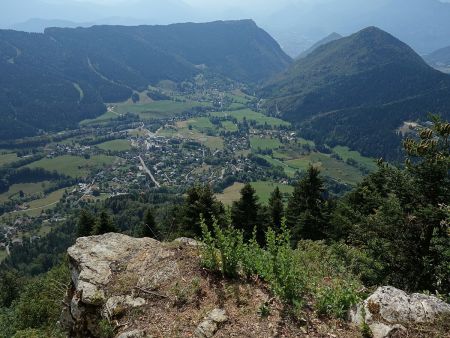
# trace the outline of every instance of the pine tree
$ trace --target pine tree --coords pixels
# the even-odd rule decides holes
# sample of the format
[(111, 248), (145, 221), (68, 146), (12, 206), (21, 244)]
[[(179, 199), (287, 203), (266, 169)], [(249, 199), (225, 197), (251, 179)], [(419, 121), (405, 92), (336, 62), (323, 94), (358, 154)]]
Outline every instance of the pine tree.
[(246, 184), (241, 191), (241, 196), (240, 200), (233, 203), (232, 210), (232, 224), (235, 228), (243, 230), (244, 234), (244, 237), (246, 240), (251, 239), (254, 227), (258, 225), (258, 214), (260, 207), (258, 202), (258, 198), (254, 189), (250, 184)]
[(93, 215), (88, 211), (84, 209), (83, 209), (80, 214), (78, 222), (77, 233), (77, 237), (81, 237), (90, 236), (93, 232), (95, 225), (95, 219)]
[(93, 234), (95, 235), (99, 235), (111, 232), (117, 232), (117, 229), (114, 224), (110, 217), (110, 216), (106, 211), (102, 211), (97, 221)]
[(214, 219), (218, 220), (219, 224), (223, 224), (222, 219), (224, 215), (224, 208), (221, 202), (217, 201), (211, 188), (207, 185), (203, 186), (194, 186), (187, 191), (187, 196), (183, 205), (181, 219), (183, 231), (184, 234), (190, 236), (201, 236), (200, 218), (203, 217), (205, 223), (211, 231)]
[(292, 195), (289, 200), (286, 212), (286, 222), (292, 233), (292, 238), (295, 245), (301, 239), (321, 240), (325, 238), (325, 233), (327, 225), (326, 215), (327, 205), (323, 196), (325, 190), (323, 182), (320, 176), (320, 170), (314, 166), (310, 166), (304, 178), (301, 179), (296, 186)]
[(140, 226), (138, 236), (140, 237), (144, 237), (157, 238), (158, 236), (156, 228), (156, 224), (152, 211), (148, 209), (145, 214), (143, 222), (144, 223)]
[(277, 186), (274, 191), (271, 194), (269, 201), (269, 208), (271, 216), (272, 226), (276, 229), (280, 229), (281, 227), (282, 220), (284, 216), (284, 211), (283, 198), (280, 190)]

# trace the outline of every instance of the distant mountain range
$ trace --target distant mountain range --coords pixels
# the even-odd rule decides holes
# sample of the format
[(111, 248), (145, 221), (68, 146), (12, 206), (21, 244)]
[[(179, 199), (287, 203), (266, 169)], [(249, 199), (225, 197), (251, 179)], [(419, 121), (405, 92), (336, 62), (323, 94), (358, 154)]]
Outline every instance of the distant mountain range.
[(262, 96), (271, 97), (267, 104), (272, 114), (278, 114), (298, 124), (305, 135), (320, 143), (331, 145), (347, 145), (367, 155), (396, 157), (400, 138), (395, 131), (405, 122), (426, 119), (426, 112), (442, 113), (445, 117), (450, 118), (450, 77), (430, 67), (408, 46), (391, 35), (375, 27), (370, 27), (348, 37), (337, 40), (321, 46), (306, 57), (298, 60), (285, 72), (268, 83), (262, 91)]
[(433, 67), (444, 72), (449, 73), (450, 73), (450, 46), (443, 48), (437, 50), (432, 53), (427, 55), (424, 57), (427, 62)]
[(305, 51), (301, 53), (298, 57), (299, 59), (307, 56), (321, 46), (333, 41), (343, 38), (343, 36), (335, 32), (331, 34), (315, 43), (314, 45)]
[(428, 54), (439, 48), (450, 45), (450, 3), (436, 0), (339, 0), (337, 1), (302, 1), (297, 5), (291, 4), (266, 18), (261, 19), (257, 22), (280, 42), (281, 46), (291, 57), (296, 57), (315, 42), (331, 32), (338, 32), (346, 36), (369, 26), (376, 26), (399, 38), (410, 46), (421, 55)]
[(55, 130), (72, 126), (80, 120), (96, 116), (105, 111), (104, 102), (117, 102), (125, 100), (131, 96), (133, 90), (141, 90), (162, 80), (180, 81), (191, 78), (204, 70), (239, 81), (256, 83), (266, 80), (285, 69), (292, 61), (281, 49), (277, 42), (250, 20), (196, 24), (192, 23), (163, 26), (139, 26), (135, 27), (113, 26), (96, 26), (89, 28), (48, 28), (44, 34), (18, 32), (10, 30), (0, 30), (0, 116), (3, 122), (0, 126), (0, 137), (5, 139), (35, 134), (39, 130)]

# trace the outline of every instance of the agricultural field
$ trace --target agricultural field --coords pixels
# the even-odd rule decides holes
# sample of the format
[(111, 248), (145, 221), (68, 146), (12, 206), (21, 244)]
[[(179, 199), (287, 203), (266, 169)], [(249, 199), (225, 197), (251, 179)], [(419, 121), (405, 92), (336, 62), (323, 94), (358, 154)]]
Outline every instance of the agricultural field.
[(32, 202), (28, 203), (29, 209), (21, 211), (17, 213), (24, 213), (30, 216), (38, 216), (41, 212), (46, 210), (53, 209), (63, 196), (66, 190), (70, 190), (74, 188), (64, 188), (66, 189), (61, 189), (53, 192), (47, 195), (46, 197), (32, 201)]
[(161, 101), (155, 101), (150, 103), (144, 104), (122, 104), (118, 105), (116, 110), (120, 114), (125, 114), (129, 112), (137, 114), (141, 119), (146, 120), (156, 119), (163, 118), (170, 118), (192, 109), (196, 107), (209, 107), (212, 105), (208, 102), (200, 102), (192, 101), (182, 102), (167, 100)]
[(108, 111), (94, 119), (90, 119), (84, 120), (80, 122), (80, 126), (86, 126), (104, 123), (108, 122), (119, 117), (119, 114), (111, 110), (108, 110)]
[(210, 115), (217, 117), (226, 117), (230, 116), (235, 118), (240, 122), (244, 121), (244, 117), (247, 121), (255, 121), (259, 125), (264, 125), (266, 124), (273, 127), (280, 126), (290, 126), (290, 123), (277, 118), (267, 116), (261, 113), (254, 111), (250, 109), (240, 109), (240, 110), (221, 112), (215, 112)]
[(371, 171), (375, 171), (377, 169), (377, 165), (375, 160), (371, 158), (363, 156), (359, 153), (360, 152), (350, 150), (348, 147), (341, 146), (337, 146), (333, 148), (333, 152), (340, 156), (345, 162), (349, 159), (353, 160), (365, 167), (369, 170)]
[(16, 153), (7, 153), (3, 154), (0, 154), (0, 167), (5, 165), (16, 161), (20, 159), (19, 158)]
[(283, 144), (276, 138), (261, 137), (257, 136), (253, 136), (250, 139), (251, 150), (256, 150), (260, 149), (261, 150), (272, 150), (280, 148)]
[(27, 165), (27, 167), (34, 168), (42, 168), (49, 171), (56, 171), (61, 174), (76, 178), (79, 177), (85, 177), (89, 174), (91, 170), (95, 170), (112, 164), (118, 159), (114, 156), (98, 155), (92, 156), (88, 159), (78, 156), (65, 155), (60, 157), (50, 158), (45, 158)]
[(51, 182), (47, 181), (43, 181), (36, 183), (28, 183), (14, 184), (10, 186), (8, 191), (0, 195), (0, 203), (3, 203), (19, 195), (20, 192), (22, 191), (25, 196), (29, 196), (43, 193), (45, 189), (49, 188), (51, 186)]
[(322, 170), (323, 175), (331, 177), (339, 182), (354, 185), (360, 182), (363, 178), (363, 174), (359, 169), (333, 158), (328, 155), (320, 153), (311, 153), (311, 154), (300, 157), (296, 159), (285, 161), (287, 165), (293, 168), (301, 170), (307, 170), (309, 164), (317, 166)]
[(258, 182), (253, 182), (251, 183), (252, 187), (256, 190), (256, 193), (259, 198), (260, 203), (265, 204), (267, 204), (270, 198), (271, 193), (275, 190), (276, 186), (280, 189), (281, 193), (285, 195), (290, 195), (294, 191), (293, 187), (288, 185), (277, 183), (266, 181), (256, 181)]
[[(288, 195), (292, 193), (294, 189), (292, 186), (285, 185), (283, 184), (265, 181), (259, 181), (250, 183), (255, 190), (261, 204), (267, 204), (269, 200), (271, 194), (277, 186), (282, 193)], [(227, 206), (232, 205), (233, 202), (240, 199), (240, 192), (244, 185), (245, 184), (236, 182), (231, 186), (225, 189), (224, 189), (223, 193), (216, 195), (217, 199)]]
[(222, 121), (222, 123), (221, 123), (224, 130), (230, 132), (234, 132), (238, 131), (238, 126), (234, 123), (230, 121)]
[(131, 144), (129, 140), (121, 139), (116, 139), (118, 140), (113, 140), (102, 143), (97, 145), (97, 147), (103, 150), (108, 151), (117, 151), (122, 152), (131, 150), (132, 148)]
[[(189, 128), (189, 123), (196, 125), (197, 122), (192, 122), (195, 120), (190, 120), (188, 121), (179, 121), (175, 126), (171, 125), (159, 130), (157, 134), (160, 136), (171, 137), (196, 141), (202, 144), (209, 148), (213, 151), (218, 150), (222, 150), (224, 147), (224, 142), (223, 138), (216, 136), (210, 136), (200, 131), (195, 127)], [(199, 118), (195, 121), (200, 120), (200, 125), (207, 125), (206, 119), (209, 123), (209, 118)]]
[(287, 176), (291, 178), (295, 177), (296, 173), (297, 173), (298, 169), (295, 168), (290, 166), (285, 162), (273, 157), (269, 155), (256, 155), (259, 157), (264, 159), (273, 166), (276, 167), (282, 167)]

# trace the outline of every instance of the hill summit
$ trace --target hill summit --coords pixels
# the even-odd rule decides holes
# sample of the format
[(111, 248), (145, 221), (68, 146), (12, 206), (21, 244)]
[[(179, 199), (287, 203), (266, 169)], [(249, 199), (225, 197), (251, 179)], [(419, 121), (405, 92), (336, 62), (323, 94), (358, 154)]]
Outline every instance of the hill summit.
[(406, 121), (421, 119), (429, 112), (442, 113), (445, 117), (449, 116), (450, 92), (450, 77), (430, 67), (410, 47), (393, 36), (375, 27), (369, 27), (353, 35), (322, 45), (305, 58), (297, 60), (288, 70), (268, 83), (262, 91), (262, 95), (270, 98), (268, 104), (269, 110), (301, 125), (305, 134), (319, 142), (326, 143), (330, 145), (341, 144), (350, 146), (368, 155), (395, 157), (393, 150), (400, 144), (395, 130)]

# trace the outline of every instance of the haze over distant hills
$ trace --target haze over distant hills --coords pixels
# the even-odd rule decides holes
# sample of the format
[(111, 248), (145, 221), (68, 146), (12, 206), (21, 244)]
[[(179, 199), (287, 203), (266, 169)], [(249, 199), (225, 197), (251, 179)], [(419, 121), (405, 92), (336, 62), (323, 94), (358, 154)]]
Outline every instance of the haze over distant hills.
[[(0, 15), (0, 27), (31, 31), (36, 31), (36, 22), (27, 22), (31, 18), (40, 18), (41, 22), (37, 26), (42, 32), (42, 27), (59, 26), (68, 26), (67, 20), (82, 26), (94, 24), (115, 24), (128, 25), (151, 24), (165, 24), (177, 22), (201, 22), (217, 20), (242, 19), (252, 18), (278, 41), (284, 50), (294, 58), (319, 40), (333, 32), (338, 32), (344, 36), (369, 26), (376, 26), (392, 34), (408, 44), (421, 55), (428, 54), (440, 48), (450, 45), (450, 3), (437, 0), (364, 0), (363, 6), (360, 0), (292, 0), (242, 1), (170, 0), (138, 0), (101, 2), (97, 0), (76, 1), (72, 0), (50, 1), (38, 0), (2, 0)], [(64, 21), (59, 24), (55, 19)]]
[(437, 50), (430, 54), (424, 57), (427, 62), (432, 66), (435, 68), (444, 72), (450, 73), (450, 46), (449, 46)]
[(236, 80), (256, 83), (267, 79), (286, 68), (292, 61), (280, 48), (276, 41), (251, 20), (242, 21), (216, 22), (201, 24), (177, 24), (166, 26), (139, 26), (135, 27), (113, 26), (95, 26), (91, 28), (64, 29), (54, 28), (46, 30), (45, 34), (33, 34), (6, 30), (0, 31), (0, 113), (3, 122), (0, 131), (1, 138), (8, 138), (31, 135), (40, 129), (55, 130), (71, 126), (80, 120), (98, 115), (105, 111), (104, 102), (118, 102), (128, 99), (134, 90), (143, 90), (149, 85), (162, 80), (182, 81), (191, 78), (203, 70)]
[(307, 56), (321, 46), (333, 41), (340, 39), (344, 37), (339, 34), (334, 32), (334, 33), (331, 34), (322, 39), (317, 42), (312, 46), (308, 49), (300, 54), (298, 57), (299, 58), (303, 58)]
[(341, 0), (337, 1), (315, 1), (299, 2), (287, 6), (271, 16), (262, 20), (260, 24), (274, 36), (288, 53), (293, 56), (299, 55), (301, 51), (331, 32), (338, 32), (344, 36), (369, 26), (376, 26), (394, 35), (409, 45), (417, 52), (421, 54), (426, 54), (450, 44), (450, 3), (446, 3), (436, 0), (364, 0), (363, 4), (360, 0)]
[(348, 37), (331, 42), (318, 48), (305, 58), (298, 60), (282, 75), (276, 78), (262, 90), (262, 95), (272, 97), (268, 104), (272, 112), (297, 123), (301, 126), (304, 134), (318, 142), (331, 145), (344, 144), (372, 156), (387, 154), (395, 158), (399, 139), (395, 131), (405, 122), (424, 118), (427, 112), (442, 113), (447, 119), (450, 115), (450, 77), (430, 67), (408, 46), (391, 35), (375, 27), (370, 27)]

